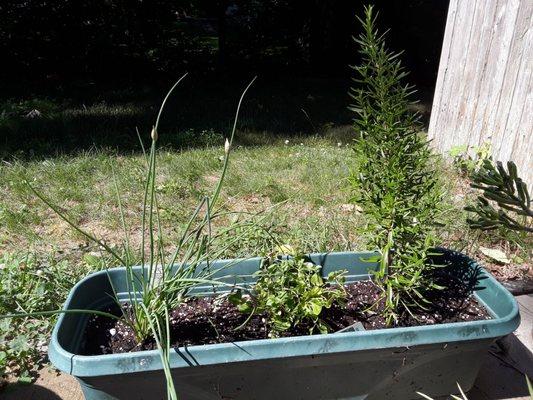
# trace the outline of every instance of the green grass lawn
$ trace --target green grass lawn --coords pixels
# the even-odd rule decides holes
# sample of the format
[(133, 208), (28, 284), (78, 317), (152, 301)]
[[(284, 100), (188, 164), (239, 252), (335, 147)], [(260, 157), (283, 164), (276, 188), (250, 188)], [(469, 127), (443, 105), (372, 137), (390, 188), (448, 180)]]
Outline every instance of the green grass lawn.
[[(157, 114), (162, 98), (172, 83), (143, 85), (141, 81), (137, 87), (85, 83), (78, 85), (71, 83), (68, 88), (51, 88), (42, 94), (23, 90), (24, 96), (15, 93), (16, 98), (0, 92), (0, 159), (26, 159), (45, 158), (59, 154), (76, 154), (81, 150), (90, 150), (94, 148), (112, 148), (123, 154), (140, 150), (136, 131), (149, 132)], [(303, 136), (327, 134), (347, 138), (343, 127), (350, 125), (353, 115), (346, 107), (350, 100), (347, 92), (351, 81), (342, 79), (294, 78), (271, 79), (259, 77), (247, 96), (239, 118), (239, 143), (246, 145), (262, 145), (271, 141)], [(220, 79), (190, 74), (169, 100), (160, 124), (161, 144), (173, 149), (196, 148), (223, 143), (224, 136), (230, 130), (236, 105), (242, 90), (252, 77)]]
[[(134, 247), (138, 248), (141, 241), (140, 230), (145, 162), (142, 154), (132, 153), (128, 155), (94, 150), (71, 156), (64, 156), (42, 160), (4, 162), (0, 167), (0, 185), (3, 195), (0, 201), (0, 250), (5, 253), (29, 252), (45, 255), (55, 253), (70, 260), (74, 269), (84, 258), (84, 254), (98, 250), (73, 230), (28, 190), (23, 180), (28, 180), (83, 228), (112, 245), (121, 245), (123, 236), (114, 181), (120, 188), (126, 222)], [(365, 222), (365, 218), (353, 204), (347, 178), (355, 160), (349, 141), (343, 143), (322, 137), (275, 139), (256, 146), (236, 146), (222, 193), (223, 206), (229, 211), (259, 213), (258, 219), (263, 227), (275, 234), (277, 240), (296, 244), (306, 251), (364, 249), (364, 241), (358, 230)], [(213, 189), (221, 170), (223, 149), (221, 145), (180, 151), (161, 149), (158, 154), (158, 177), (156, 186), (163, 229), (170, 248), (200, 198)], [(479, 243), (502, 242), (496, 234), (480, 234), (467, 228), (463, 206), (474, 197), (465, 180), (454, 169), (441, 164), (442, 183), (446, 188), (445, 201), (448, 207), (443, 226), (435, 229), (442, 244), (473, 252)], [(252, 255), (266, 251), (273, 244), (266, 239), (267, 235), (256, 232), (231, 251), (228, 257)], [(503, 237), (523, 257), (525, 248), (519, 237)], [(216, 223), (223, 226), (229, 221), (222, 219)]]
[[(47, 206), (29, 192), (23, 181), (29, 181), (85, 229), (113, 244), (119, 244), (122, 236), (113, 173), (119, 185), (127, 223), (134, 242), (139, 244), (145, 162), (141, 154), (121, 155), (100, 151), (92, 151), (73, 157), (62, 157), (41, 161), (17, 162), (1, 165), (0, 170), (0, 182), (4, 195), (0, 202), (0, 247), (5, 251), (13, 252), (25, 248), (33, 248), (37, 251), (59, 249), (64, 251), (84, 245), (84, 240), (49, 210)], [(327, 140), (316, 138), (291, 138), (286, 145), (284, 139), (260, 146), (236, 148), (231, 161), (229, 174), (223, 188), (223, 203), (231, 211), (263, 212), (261, 218), (288, 241), (297, 240), (308, 250), (344, 249), (355, 248), (361, 244), (355, 229), (361, 218), (350, 202), (350, 193), (346, 184), (351, 160), (351, 150), (347, 143), (334, 144)], [(158, 151), (158, 177), (156, 186), (164, 231), (170, 238), (175, 237), (200, 198), (212, 190), (221, 170), (223, 146), (181, 151)], [(243, 245), (238, 255), (249, 255), (257, 248)]]

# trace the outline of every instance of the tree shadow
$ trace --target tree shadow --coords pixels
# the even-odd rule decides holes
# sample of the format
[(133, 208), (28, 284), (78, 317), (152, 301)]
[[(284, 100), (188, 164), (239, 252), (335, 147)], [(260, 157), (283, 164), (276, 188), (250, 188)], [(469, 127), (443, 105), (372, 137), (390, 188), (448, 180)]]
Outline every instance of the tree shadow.
[[(76, 91), (61, 94), (62, 98), (50, 98), (39, 101), (31, 100), (13, 105), (4, 100), (4, 112), (0, 120), (0, 157), (4, 159), (46, 157), (75, 153), (96, 148), (108, 148), (122, 154), (140, 150), (136, 128), (148, 142), (149, 133), (157, 115), (159, 105), (168, 86), (155, 85), (147, 88), (123, 90), (119, 88), (101, 92), (93, 96), (89, 94), (83, 99)], [(259, 78), (244, 100), (238, 126), (241, 145), (254, 145), (270, 142), (272, 138), (282, 138), (298, 136), (321, 136), (336, 128), (350, 125), (353, 115), (347, 108), (350, 101), (348, 94), (349, 81), (338, 79), (286, 77), (278, 80)], [(178, 149), (214, 145), (222, 145), (224, 137), (230, 132), (237, 103), (242, 90), (249, 79), (239, 79), (232, 82), (189, 76), (170, 99), (163, 115), (160, 127), (160, 145)]]
[[(106, 149), (122, 154), (141, 151), (137, 133), (138, 129), (146, 145), (161, 102), (172, 82), (134, 87), (99, 86), (100, 91), (91, 85), (74, 87), (53, 93), (48, 97), (23, 93), (24, 101), (0, 99), (0, 159), (35, 159), (75, 154), (96, 149)], [(243, 101), (236, 139), (237, 144), (245, 146), (258, 146), (296, 137), (321, 137), (346, 143), (356, 138), (352, 126), (354, 114), (347, 108), (351, 101), (348, 91), (353, 82), (343, 78), (283, 76), (279, 78), (260, 76)], [(195, 148), (209, 146), (221, 146), (226, 136), (230, 133), (237, 103), (243, 89), (251, 78), (209, 78), (192, 74), (186, 78), (169, 99), (161, 120), (158, 145), (172, 149)], [(418, 109), (429, 110), (427, 98)]]

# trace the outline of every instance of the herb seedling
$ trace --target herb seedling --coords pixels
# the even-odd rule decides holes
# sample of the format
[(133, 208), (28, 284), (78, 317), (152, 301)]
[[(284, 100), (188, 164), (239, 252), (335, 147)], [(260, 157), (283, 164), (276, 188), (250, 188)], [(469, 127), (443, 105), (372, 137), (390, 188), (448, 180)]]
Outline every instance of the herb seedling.
[(479, 146), (473, 146), (461, 145), (452, 147), (448, 153), (452, 160), (452, 164), (464, 175), (468, 176), (479, 171), (485, 160), (489, 160), (491, 157), (491, 144), (487, 142), (478, 147)]
[(310, 335), (316, 332), (329, 333), (329, 328), (320, 318), (323, 309), (331, 307), (334, 302), (342, 302), (345, 298), (345, 292), (343, 288), (344, 280), (342, 271), (331, 273), (327, 278), (323, 278), (321, 274), (322, 267), (314, 264), (307, 260), (305, 256), (299, 253), (294, 253), (291, 257), (287, 258), (274, 257), (265, 259), (261, 269), (256, 273), (258, 280), (248, 296), (244, 295), (242, 290), (238, 290), (230, 295), (229, 299), (241, 312), (265, 314), (267, 318), (267, 323), (270, 329), (269, 336), (274, 337), (282, 336), (284, 332), (296, 327), (303, 326), (307, 327)]

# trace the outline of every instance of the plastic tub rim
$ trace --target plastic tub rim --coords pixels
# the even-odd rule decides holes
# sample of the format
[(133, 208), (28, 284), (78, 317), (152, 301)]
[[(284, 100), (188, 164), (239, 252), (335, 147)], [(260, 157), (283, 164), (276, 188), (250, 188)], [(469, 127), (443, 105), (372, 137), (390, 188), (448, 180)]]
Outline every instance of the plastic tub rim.
[[(188, 346), (175, 348), (170, 360), (171, 368), (188, 368), (200, 365), (209, 365), (234, 362), (243, 362), (279, 358), (296, 357), (367, 350), (417, 346), (422, 345), (489, 339), (495, 339), (510, 333), (516, 329), (520, 322), (519, 310), (515, 299), (491, 274), (474, 262), (480, 270), (512, 304), (511, 311), (502, 317), (484, 320), (381, 329), (377, 330), (322, 334), (271, 339), (263, 339), (226, 343)], [(64, 349), (59, 343), (58, 334), (65, 316), (61, 313), (54, 328), (49, 348), (49, 360), (61, 371), (80, 377), (91, 377), (160, 370), (162, 366), (158, 349), (125, 353), (87, 356), (72, 353)], [(81, 280), (71, 289), (63, 309), (67, 309), (78, 289), (87, 281), (113, 270), (125, 270), (124, 266), (92, 273)], [(366, 254), (366, 252), (329, 252), (310, 254), (318, 256), (329, 254)], [(479, 297), (475, 294), (477, 300), (490, 310)], [(259, 257), (252, 257), (238, 260), (253, 260)]]

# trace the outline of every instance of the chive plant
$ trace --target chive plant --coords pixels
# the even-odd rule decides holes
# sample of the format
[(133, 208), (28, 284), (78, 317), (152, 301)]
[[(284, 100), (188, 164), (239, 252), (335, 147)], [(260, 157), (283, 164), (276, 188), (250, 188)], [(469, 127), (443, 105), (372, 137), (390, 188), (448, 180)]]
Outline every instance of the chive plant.
[(427, 260), (434, 242), (430, 231), (439, 207), (441, 194), (437, 187), (438, 178), (432, 167), (432, 157), (428, 143), (420, 134), (419, 116), (410, 110), (410, 96), (414, 91), (412, 86), (402, 83), (407, 74), (399, 59), (400, 54), (387, 50), (385, 43), (386, 32), (380, 33), (376, 27), (376, 15), (372, 6), (366, 6), (363, 18), (359, 18), (363, 31), (355, 41), (359, 47), (361, 63), (353, 68), (356, 73), (356, 86), (349, 91), (355, 103), (349, 108), (355, 112), (354, 127), (359, 136), (354, 145), (357, 163), (349, 179), (354, 192), (354, 201), (361, 206), (368, 218), (368, 224), (364, 230), (368, 240), (368, 245), (379, 251), (379, 267), (374, 276), (375, 283), (382, 289), (387, 323), (391, 325), (397, 322), (404, 311), (408, 312), (414, 307), (426, 307), (428, 302), (424, 295), (425, 290), (439, 287), (431, 279), (431, 272), (435, 266)]
[[(133, 331), (138, 342), (142, 342), (151, 337), (154, 338), (160, 353), (167, 384), (167, 394), (169, 399), (176, 400), (177, 396), (170, 371), (170, 335), (169, 312), (177, 307), (189, 297), (192, 290), (200, 285), (226, 285), (218, 276), (221, 269), (212, 269), (212, 261), (220, 258), (252, 229), (257, 229), (253, 218), (235, 222), (227, 229), (213, 233), (212, 224), (213, 220), (227, 214), (219, 204), (219, 200), (223, 182), (227, 173), (241, 105), (246, 93), (255, 80), (251, 81), (243, 92), (238, 103), (231, 132), (224, 145), (224, 157), (222, 171), (212, 194), (201, 199), (189, 219), (172, 253), (167, 256), (158, 207), (157, 195), (155, 190), (156, 172), (156, 151), (160, 118), (169, 97), (186, 75), (185, 73), (169, 91), (163, 101), (151, 132), (151, 145), (148, 152), (143, 145), (143, 153), (146, 160), (147, 170), (144, 186), (144, 197), (141, 217), (142, 237), (140, 252), (142, 268), (140, 274), (136, 266), (138, 261), (132, 254), (128, 228), (125, 221), (121, 198), (120, 187), (113, 172), (119, 212), (124, 235), (120, 251), (108, 245), (104, 241), (81, 228), (64, 212), (31, 184), (27, 182), (29, 189), (61, 218), (76, 231), (97, 245), (103, 251), (109, 253), (116, 263), (125, 267), (128, 278), (127, 303), (121, 302), (113, 288), (115, 300), (122, 311), (122, 315), (118, 316), (98, 310), (59, 310), (26, 314), (9, 315), (3, 317), (23, 317), (31, 315), (52, 315), (60, 313), (88, 313), (123, 320)], [(228, 230), (241, 232), (227, 239)], [(223, 245), (217, 240), (220, 236), (227, 237)]]

